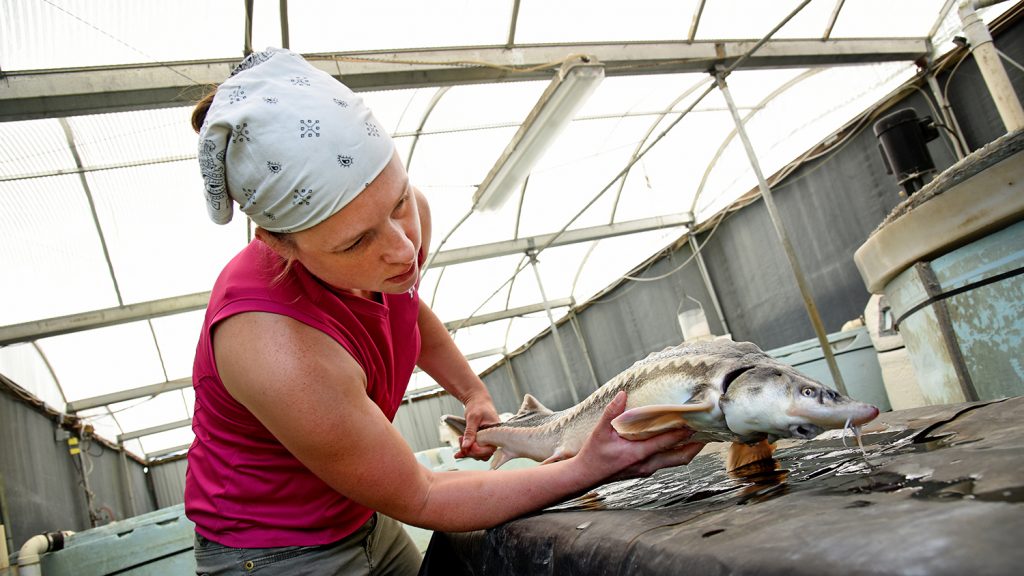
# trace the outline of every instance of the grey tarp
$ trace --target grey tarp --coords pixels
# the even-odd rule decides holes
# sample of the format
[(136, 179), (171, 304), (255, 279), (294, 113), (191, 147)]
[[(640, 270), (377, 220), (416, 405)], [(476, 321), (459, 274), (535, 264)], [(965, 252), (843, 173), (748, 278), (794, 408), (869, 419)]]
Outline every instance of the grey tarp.
[(690, 466), (661, 471), (649, 479), (608, 484), (583, 497), (490, 530), (465, 533), (436, 533), (420, 574), (474, 575), (737, 574), (928, 574), (1016, 574), (1024, 562), (1024, 503), (1024, 397), (1002, 401), (918, 408), (882, 414), (863, 436), (868, 462), (851, 439), (846, 444), (836, 431), (809, 442), (783, 442), (768, 465), (751, 465), (731, 475), (724, 472), (720, 453), (701, 454)]

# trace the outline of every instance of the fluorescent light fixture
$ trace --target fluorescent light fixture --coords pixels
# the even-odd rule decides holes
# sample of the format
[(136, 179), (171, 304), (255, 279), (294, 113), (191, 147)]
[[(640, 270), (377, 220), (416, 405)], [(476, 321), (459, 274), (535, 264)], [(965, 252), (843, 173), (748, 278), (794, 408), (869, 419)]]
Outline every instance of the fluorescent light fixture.
[(594, 58), (583, 56), (563, 64), (556, 75), (496, 163), (480, 185), (474, 197), (474, 209), (481, 210), (497, 209), (504, 204), (513, 192), (521, 187), (536, 162), (559, 136), (585, 102), (604, 78), (604, 66)]

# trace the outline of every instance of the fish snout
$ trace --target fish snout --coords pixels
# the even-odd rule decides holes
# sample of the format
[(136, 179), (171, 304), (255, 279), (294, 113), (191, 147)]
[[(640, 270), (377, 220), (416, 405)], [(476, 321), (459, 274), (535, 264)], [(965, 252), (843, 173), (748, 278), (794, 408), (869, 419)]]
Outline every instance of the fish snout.
[(860, 426), (875, 419), (880, 414), (880, 410), (874, 405), (857, 403), (860, 405), (851, 417), (851, 423), (856, 426)]

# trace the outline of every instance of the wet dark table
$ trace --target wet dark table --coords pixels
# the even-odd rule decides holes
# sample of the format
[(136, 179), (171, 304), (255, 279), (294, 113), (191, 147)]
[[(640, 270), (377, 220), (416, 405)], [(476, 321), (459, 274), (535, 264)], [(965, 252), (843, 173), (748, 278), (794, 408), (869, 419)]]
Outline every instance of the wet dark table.
[(885, 413), (864, 428), (863, 453), (851, 436), (834, 431), (807, 442), (781, 441), (773, 459), (726, 474), (720, 453), (711, 445), (689, 466), (663, 470), (648, 479), (610, 483), (584, 496), (490, 530), (464, 533), (435, 533), (425, 558), (421, 575), (652, 575), (783, 574), (1024, 575), (1024, 397), (999, 401), (928, 407)]

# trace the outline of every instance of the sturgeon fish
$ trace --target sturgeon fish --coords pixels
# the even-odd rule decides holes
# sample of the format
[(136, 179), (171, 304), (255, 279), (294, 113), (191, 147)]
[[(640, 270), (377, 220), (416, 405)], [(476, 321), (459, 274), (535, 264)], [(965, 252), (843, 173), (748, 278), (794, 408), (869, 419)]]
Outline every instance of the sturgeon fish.
[[(545, 463), (569, 458), (577, 453), (600, 418), (604, 409), (619, 391), (627, 391), (627, 409), (611, 423), (620, 436), (637, 441), (672, 429), (689, 428), (695, 432), (687, 442), (733, 442), (726, 462), (729, 470), (772, 455), (772, 443), (781, 438), (811, 439), (828, 429), (852, 427), (859, 436), (859, 426), (874, 419), (880, 412), (877, 407), (848, 398), (771, 357), (753, 343), (719, 340), (684, 344), (653, 353), (618, 374), (578, 404), (561, 411), (551, 411), (530, 394), (526, 394), (520, 410), (508, 421), (478, 429), (477, 444), (498, 447), (491, 461), (492, 470), (515, 458), (524, 457)], [(465, 419), (445, 414), (440, 420), (461, 435), (465, 429)]]

